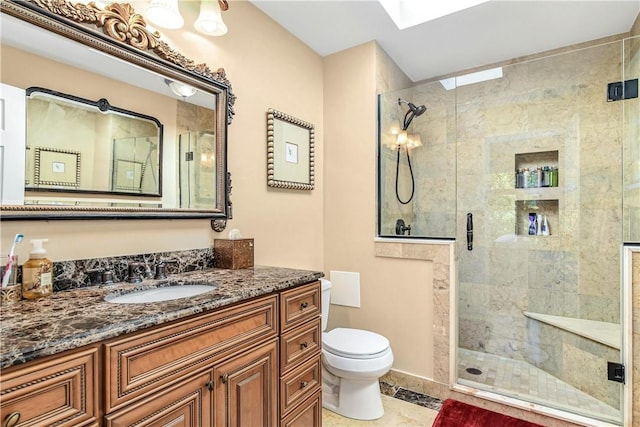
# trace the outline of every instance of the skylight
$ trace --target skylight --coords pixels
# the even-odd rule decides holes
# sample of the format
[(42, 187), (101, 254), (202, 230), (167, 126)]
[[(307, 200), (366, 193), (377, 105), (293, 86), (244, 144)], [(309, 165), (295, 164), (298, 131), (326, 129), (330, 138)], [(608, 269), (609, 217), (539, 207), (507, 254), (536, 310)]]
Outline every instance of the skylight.
[(489, 0), (448, 0), (444, 1), (440, 0), (436, 1), (414, 0), (378, 0), (388, 14), (400, 30), (414, 26), (450, 14), (463, 10), (488, 1)]
[(502, 67), (496, 67), (498, 68), (489, 69), (441, 80), (439, 81), (446, 90), (451, 90), (457, 87), (477, 83), (499, 78), (503, 78), (503, 71)]

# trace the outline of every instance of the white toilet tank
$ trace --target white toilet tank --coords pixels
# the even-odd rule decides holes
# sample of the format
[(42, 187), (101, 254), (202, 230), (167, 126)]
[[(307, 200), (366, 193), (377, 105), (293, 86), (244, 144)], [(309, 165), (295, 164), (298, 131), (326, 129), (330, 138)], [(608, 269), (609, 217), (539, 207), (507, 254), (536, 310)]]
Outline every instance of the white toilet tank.
[(331, 281), (321, 278), (320, 277), (322, 296), (322, 302), (321, 300), (322, 308), (322, 331), (326, 331), (328, 319), (330, 300), (330, 291), (332, 286)]

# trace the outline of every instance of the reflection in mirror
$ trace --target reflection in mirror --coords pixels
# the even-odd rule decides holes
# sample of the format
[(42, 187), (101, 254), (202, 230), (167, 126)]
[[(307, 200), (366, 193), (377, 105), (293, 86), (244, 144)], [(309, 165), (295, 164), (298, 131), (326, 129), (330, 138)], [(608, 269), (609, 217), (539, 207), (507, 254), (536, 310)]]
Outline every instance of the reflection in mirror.
[[(2, 0), (0, 4), (2, 64), (2, 98), (10, 92), (15, 95), (9, 100), (3, 99), (6, 112), (13, 113), (25, 107), (25, 89), (36, 85), (91, 100), (105, 98), (118, 107), (158, 119), (162, 131), (135, 133), (122, 131), (112, 136), (100, 135), (107, 144), (87, 153), (87, 129), (78, 131), (79, 140), (66, 147), (62, 142), (34, 146), (29, 135), (29, 163), (26, 162), (27, 128), (16, 120), (8, 120), (18, 126), (10, 129), (11, 141), (2, 141), (0, 190), (11, 184), (11, 193), (1, 191), (0, 220), (86, 218), (215, 218), (218, 228), (231, 215), (230, 178), (227, 169), (227, 128), (233, 119), (235, 98), (224, 69), (211, 70), (206, 64), (196, 63), (169, 47), (155, 31), (147, 28), (145, 19), (127, 3), (111, 3), (102, 8), (95, 2), (24, 0)], [(6, 172), (14, 156), (21, 168), (8, 176)], [(187, 152), (195, 156), (188, 166), (184, 160)], [(64, 112), (64, 107), (56, 105), (48, 108)], [(101, 186), (87, 188), (89, 182)], [(48, 126), (41, 122), (41, 130)]]
[(215, 188), (209, 184), (216, 177), (216, 118), (215, 111), (201, 106), (178, 101), (179, 174), (180, 208), (203, 209), (215, 202)]
[(162, 124), (155, 118), (111, 106), (106, 99), (94, 101), (42, 88), (27, 88), (26, 125), (25, 203), (37, 204), (39, 200), (31, 198), (30, 191), (73, 191), (87, 193), (117, 193), (161, 197)]
[(209, 206), (213, 201), (215, 197), (214, 189), (209, 184), (215, 175), (215, 145), (214, 134), (211, 132), (190, 132), (182, 134), (179, 139), (180, 149), (180, 208), (201, 208), (204, 206)]

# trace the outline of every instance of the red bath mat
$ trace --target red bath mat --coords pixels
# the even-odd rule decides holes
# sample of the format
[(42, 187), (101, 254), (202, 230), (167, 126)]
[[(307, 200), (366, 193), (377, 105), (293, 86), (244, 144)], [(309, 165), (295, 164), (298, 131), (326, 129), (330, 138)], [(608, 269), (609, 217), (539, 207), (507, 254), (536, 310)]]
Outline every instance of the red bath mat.
[(535, 427), (543, 427), (543, 426), (511, 417), (451, 399), (446, 399), (434, 422), (432, 427)]

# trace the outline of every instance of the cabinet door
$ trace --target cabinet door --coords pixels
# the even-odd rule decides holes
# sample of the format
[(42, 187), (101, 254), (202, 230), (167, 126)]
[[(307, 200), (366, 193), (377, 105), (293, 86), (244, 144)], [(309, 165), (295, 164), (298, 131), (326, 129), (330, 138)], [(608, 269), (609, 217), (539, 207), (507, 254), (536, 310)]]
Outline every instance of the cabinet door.
[(277, 403), (278, 365), (278, 343), (277, 339), (266, 343), (248, 352), (228, 360), (214, 367), (214, 377), (216, 381), (215, 392), (214, 425), (230, 427), (263, 426), (276, 426), (278, 411)]
[(98, 353), (96, 347), (90, 347), (15, 366), (3, 371), (1, 377), (0, 406), (1, 422), (5, 425), (30, 426), (41, 426), (50, 425), (75, 427), (94, 424), (98, 419), (98, 374)]
[(211, 390), (213, 388), (212, 371), (208, 371), (191, 376), (185, 380), (153, 396), (128, 406), (105, 417), (105, 426), (110, 427), (130, 426), (134, 425), (140, 427), (210, 427), (214, 396)]

